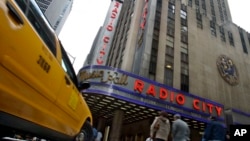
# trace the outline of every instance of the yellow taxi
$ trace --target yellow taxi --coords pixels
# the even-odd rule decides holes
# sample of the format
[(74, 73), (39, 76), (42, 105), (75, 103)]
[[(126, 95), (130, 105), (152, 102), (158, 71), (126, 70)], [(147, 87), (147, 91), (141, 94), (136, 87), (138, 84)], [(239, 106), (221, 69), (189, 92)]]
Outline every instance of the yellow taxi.
[(88, 84), (78, 85), (77, 79), (74, 70), (65, 50), (41, 11), (34, 0), (0, 0), (0, 131), (7, 129), (13, 129), (52, 140), (66, 141), (67, 140), (81, 140), (88, 141), (92, 136), (92, 116), (88, 106), (85, 101), (80, 91), (88, 87)]

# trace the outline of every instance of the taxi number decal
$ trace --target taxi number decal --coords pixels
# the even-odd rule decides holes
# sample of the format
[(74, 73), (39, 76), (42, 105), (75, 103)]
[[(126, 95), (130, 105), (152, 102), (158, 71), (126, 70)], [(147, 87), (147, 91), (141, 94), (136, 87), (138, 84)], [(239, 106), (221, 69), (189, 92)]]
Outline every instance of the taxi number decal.
[(38, 58), (37, 62), (42, 69), (47, 73), (49, 73), (51, 67), (44, 58), (40, 55), (39, 56), (39, 60)]

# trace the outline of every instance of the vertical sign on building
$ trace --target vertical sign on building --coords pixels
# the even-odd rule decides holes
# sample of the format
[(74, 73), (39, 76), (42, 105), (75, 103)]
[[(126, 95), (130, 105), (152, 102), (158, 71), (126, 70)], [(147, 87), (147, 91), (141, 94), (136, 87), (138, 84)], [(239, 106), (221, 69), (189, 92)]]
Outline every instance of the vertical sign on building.
[(97, 51), (95, 55), (94, 62), (95, 65), (105, 65), (107, 58), (108, 52), (109, 54), (110, 47), (114, 34), (118, 20), (119, 15), (122, 7), (122, 3), (121, 3), (117, 1), (112, 1), (110, 7), (104, 24), (103, 27), (101, 34), (101, 36), (98, 40), (97, 45)]
[(137, 37), (137, 42), (135, 54), (134, 59), (133, 65), (133, 69), (132, 72), (136, 74), (140, 74), (139, 73), (141, 69), (141, 66), (143, 58), (142, 58), (143, 56), (145, 40), (145, 38), (147, 27), (148, 16), (150, 11), (149, 12), (150, 1), (148, 0), (144, 0), (144, 4), (143, 6), (141, 18)]
[(143, 41), (144, 30), (146, 25), (148, 10), (148, 1), (150, 0), (145, 0), (145, 2), (142, 15), (141, 20), (139, 33), (138, 40), (138, 47), (140, 47)]

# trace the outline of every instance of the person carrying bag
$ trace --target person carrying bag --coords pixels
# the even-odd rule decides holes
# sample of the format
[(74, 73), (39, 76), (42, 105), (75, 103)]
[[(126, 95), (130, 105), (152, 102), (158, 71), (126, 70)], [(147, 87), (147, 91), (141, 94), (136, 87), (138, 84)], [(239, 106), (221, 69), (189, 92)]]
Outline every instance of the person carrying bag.
[(160, 111), (162, 112), (159, 112), (159, 116), (155, 118), (153, 122), (150, 127), (150, 136), (153, 141), (167, 141), (168, 139), (168, 138), (170, 131), (170, 123), (168, 118), (168, 114), (164, 111)]

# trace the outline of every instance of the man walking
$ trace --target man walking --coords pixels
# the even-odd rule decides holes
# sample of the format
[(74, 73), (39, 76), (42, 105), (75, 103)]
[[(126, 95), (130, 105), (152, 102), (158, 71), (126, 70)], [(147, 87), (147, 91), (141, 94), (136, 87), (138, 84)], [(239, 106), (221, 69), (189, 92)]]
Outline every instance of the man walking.
[(157, 141), (166, 141), (168, 140), (168, 136), (170, 131), (170, 123), (168, 117), (168, 113), (164, 111), (160, 111), (162, 112), (159, 112), (159, 116), (157, 117), (155, 117), (155, 119), (151, 125), (150, 130), (150, 135), (152, 140)]
[(225, 141), (226, 131), (222, 124), (220, 122), (219, 123), (215, 117), (211, 116), (210, 118), (209, 116), (210, 121), (207, 125), (205, 129), (205, 131), (203, 137), (203, 141)]
[(174, 119), (172, 127), (172, 135), (173, 141), (188, 141), (190, 140), (189, 135), (190, 137), (190, 130), (187, 123), (185, 121), (181, 120), (181, 116), (179, 114), (175, 114), (174, 117)]

